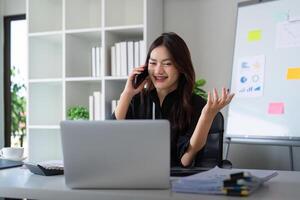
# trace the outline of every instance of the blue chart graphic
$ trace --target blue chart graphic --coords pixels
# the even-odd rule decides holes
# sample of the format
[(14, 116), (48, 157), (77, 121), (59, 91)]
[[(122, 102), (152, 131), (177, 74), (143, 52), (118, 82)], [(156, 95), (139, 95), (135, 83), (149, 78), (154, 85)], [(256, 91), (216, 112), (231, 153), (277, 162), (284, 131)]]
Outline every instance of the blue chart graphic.
[(241, 64), (241, 68), (245, 69), (250, 68), (250, 65), (246, 62), (242, 62)]
[(259, 86), (255, 88), (254, 91), (260, 91), (261, 90), (261, 86)]
[(242, 77), (241, 77), (240, 81), (241, 83), (245, 83), (247, 80), (248, 79), (244, 76)]

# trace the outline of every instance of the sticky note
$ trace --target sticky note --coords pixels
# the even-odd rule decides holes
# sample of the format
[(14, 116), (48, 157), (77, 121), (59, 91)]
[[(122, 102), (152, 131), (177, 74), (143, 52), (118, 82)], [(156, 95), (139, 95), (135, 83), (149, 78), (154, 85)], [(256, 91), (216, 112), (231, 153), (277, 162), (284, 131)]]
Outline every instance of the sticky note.
[(300, 79), (300, 67), (296, 68), (288, 68), (287, 75), (287, 80)]
[(284, 114), (284, 103), (280, 102), (271, 102), (273, 103), (269, 103), (268, 114), (277, 114), (281, 115), (279, 114)]
[(262, 31), (260, 30), (252, 30), (248, 32), (248, 41), (251, 42), (257, 41), (261, 40), (262, 35)]

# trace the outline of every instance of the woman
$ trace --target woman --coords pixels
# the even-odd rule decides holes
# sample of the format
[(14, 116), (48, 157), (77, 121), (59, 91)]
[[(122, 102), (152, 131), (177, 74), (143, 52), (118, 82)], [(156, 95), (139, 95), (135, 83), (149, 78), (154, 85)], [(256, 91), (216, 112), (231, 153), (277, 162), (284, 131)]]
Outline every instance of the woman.
[[(174, 33), (164, 33), (154, 41), (150, 47), (147, 55), (145, 65), (135, 68), (129, 77), (120, 98), (119, 103), (112, 117), (119, 120), (124, 119), (169, 119), (171, 126), (171, 166), (181, 166), (186, 167), (191, 165), (196, 155), (204, 146), (206, 142), (208, 133), (214, 118), (219, 111), (230, 102), (234, 95), (229, 93), (224, 87), (220, 98), (215, 88), (212, 95), (209, 91), (207, 101), (193, 93), (193, 89), (195, 81), (195, 74), (189, 50), (183, 39)], [(132, 83), (135, 77), (143, 72), (144, 70), (148, 70), (149, 76), (136, 89)]]

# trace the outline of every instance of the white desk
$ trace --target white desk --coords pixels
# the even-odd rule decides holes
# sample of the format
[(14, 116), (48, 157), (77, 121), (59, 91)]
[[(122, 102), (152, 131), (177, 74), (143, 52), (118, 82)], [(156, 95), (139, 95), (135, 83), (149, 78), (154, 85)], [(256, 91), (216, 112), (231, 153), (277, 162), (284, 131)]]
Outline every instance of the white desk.
[[(87, 200), (92, 199), (127, 200), (135, 200), (133, 199), (142, 200), (168, 200), (172, 199), (179, 200), (183, 200), (187, 199), (192, 200), (209, 199), (232, 199), (237, 200), (236, 197), (210, 195), (206, 195), (173, 193), (169, 190), (72, 190), (66, 187), (64, 180), (64, 176), (56, 176), (48, 177), (31, 174), (27, 169), (21, 168), (14, 168), (10, 169), (0, 170), (0, 197), (20, 198), (41, 199), (73, 199), (83, 199)], [(279, 171), (279, 175), (268, 182), (261, 188), (254, 193), (249, 197), (241, 199), (252, 199), (277, 200), (281, 199), (283, 200), (300, 199), (300, 172)]]

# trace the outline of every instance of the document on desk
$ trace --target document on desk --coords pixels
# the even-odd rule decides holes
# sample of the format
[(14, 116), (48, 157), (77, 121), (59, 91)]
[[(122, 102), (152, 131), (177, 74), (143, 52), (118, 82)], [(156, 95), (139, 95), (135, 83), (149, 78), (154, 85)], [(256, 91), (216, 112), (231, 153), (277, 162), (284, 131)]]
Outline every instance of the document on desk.
[(241, 172), (250, 172), (252, 176), (256, 176), (258, 181), (256, 186), (258, 186), (267, 181), (273, 177), (279, 174), (275, 171), (253, 170), (230, 169), (224, 169), (216, 167), (208, 171), (203, 172), (190, 176), (180, 178), (172, 182), (172, 191), (177, 192), (190, 193), (213, 194), (226, 194), (223, 189), (223, 180), (230, 178), (230, 174)]

